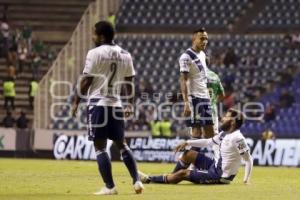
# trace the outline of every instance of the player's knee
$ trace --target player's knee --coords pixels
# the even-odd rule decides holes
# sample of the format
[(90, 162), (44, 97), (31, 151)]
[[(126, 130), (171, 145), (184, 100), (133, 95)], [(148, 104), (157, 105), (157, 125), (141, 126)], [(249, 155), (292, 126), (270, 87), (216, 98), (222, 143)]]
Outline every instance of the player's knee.
[(98, 146), (94, 145), (96, 153), (97, 152), (100, 151), (98, 152), (102, 152), (106, 151), (106, 148), (105, 148)]
[(187, 160), (187, 156), (188, 156), (190, 150), (185, 150), (182, 155), (180, 159), (181, 161), (185, 162)]
[(179, 170), (177, 174), (179, 178), (180, 178), (184, 179), (189, 177), (190, 171), (186, 169), (181, 169), (183, 170)]
[(187, 164), (194, 163), (195, 159), (196, 159), (198, 152), (193, 150), (188, 150), (190, 151), (185, 151), (181, 158), (182, 161)]
[(128, 145), (124, 142), (120, 142), (122, 143), (116, 143), (116, 144), (118, 148), (121, 152), (124, 151), (129, 150), (129, 149)]

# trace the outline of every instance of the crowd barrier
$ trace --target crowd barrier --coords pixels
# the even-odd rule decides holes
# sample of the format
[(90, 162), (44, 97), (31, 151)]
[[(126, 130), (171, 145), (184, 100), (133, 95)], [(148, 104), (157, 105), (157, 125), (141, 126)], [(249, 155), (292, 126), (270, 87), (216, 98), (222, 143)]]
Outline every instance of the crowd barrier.
[[(5, 152), (32, 151), (36, 153), (32, 155), (40, 158), (39, 152), (46, 152), (47, 158), (82, 160), (95, 160), (96, 158), (93, 142), (89, 141), (85, 131), (56, 130), (40, 129), (35, 130), (34, 137), (30, 130), (20, 130), (0, 128), (0, 151), (1, 157)], [(259, 140), (250, 138), (246, 138), (255, 165), (264, 166), (283, 166), (300, 167), (300, 139), (287, 139)], [(175, 137), (171, 138), (153, 137), (149, 136), (149, 132), (128, 132), (126, 138), (128, 146), (130, 147), (137, 161), (148, 162), (175, 162), (178, 158), (179, 154), (175, 154), (173, 151), (174, 147), (187, 138)], [(121, 158), (118, 149), (110, 141), (107, 150), (110, 155), (112, 160), (120, 160)], [(213, 156), (212, 149), (206, 148), (202, 151), (209, 156)]]
[[(36, 135), (41, 135), (35, 137), (35, 149), (45, 149), (43, 146), (46, 132), (48, 144), (46, 145), (49, 150), (53, 151), (53, 156), (57, 159), (95, 160), (95, 153), (93, 145), (91, 141), (89, 141), (85, 131), (81, 131), (77, 132), (71, 131), (39, 130), (40, 133), (36, 132)], [(260, 140), (249, 138), (245, 138), (249, 146), (255, 165), (266, 166), (289, 166), (300, 167), (300, 139), (284, 139), (264, 140)], [(158, 138), (150, 137), (148, 132), (128, 132), (126, 137), (128, 145), (132, 150), (135, 157), (138, 161), (153, 162), (172, 162), (176, 161), (178, 155), (174, 154), (173, 150), (175, 146), (187, 138), (174, 137), (176, 138)], [(118, 151), (114, 145), (109, 148), (112, 160), (120, 160), (120, 156)], [(212, 151), (209, 149), (203, 149), (208, 155), (212, 155)], [(54, 143), (50, 143), (51, 140)]]

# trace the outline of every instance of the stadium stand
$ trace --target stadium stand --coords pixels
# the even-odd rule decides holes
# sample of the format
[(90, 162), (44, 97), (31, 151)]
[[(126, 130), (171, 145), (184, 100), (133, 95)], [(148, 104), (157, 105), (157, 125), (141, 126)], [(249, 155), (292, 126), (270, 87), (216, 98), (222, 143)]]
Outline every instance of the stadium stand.
[[(271, 104), (275, 107), (274, 111), (275, 113), (274, 120), (261, 122), (250, 121), (246, 122), (245, 126), (244, 126), (242, 130), (250, 136), (254, 136), (259, 137), (264, 130), (269, 129), (276, 134), (276, 137), (281, 138), (292, 138), (299, 137), (300, 127), (299, 128), (300, 116), (300, 91), (299, 87), (300, 83), (300, 75), (299, 70), (297, 74), (293, 79), (293, 82), (287, 86), (277, 86), (274, 91), (269, 94), (265, 95), (260, 101), (265, 105)], [(292, 97), (292, 101), (291, 99), (290, 105), (285, 106), (281, 104), (283, 99), (280, 99), (281, 95), (282, 95), (283, 91), (287, 91)], [(283, 100), (287, 100), (286, 95)]]
[(29, 24), (32, 28), (36, 37), (40, 38), (43, 41), (52, 45), (56, 45), (59, 49), (67, 42), (70, 37), (72, 32), (76, 26), (82, 15), (85, 9), (88, 5), (91, 0), (68, 0), (64, 1), (54, 0), (47, 0), (43, 1), (35, 0), (30, 0), (26, 1), (22, 0), (0, 0), (0, 12), (6, 15), (6, 19), (12, 27), (18, 28), (22, 28), (25, 24)]
[(269, 4), (267, 4), (261, 12), (259, 12), (255, 19), (252, 20), (250, 30), (255, 31), (266, 31), (268, 32), (276, 30), (286, 31), (287, 29), (294, 30), (299, 30), (300, 20), (300, 15), (299, 11), (300, 7), (300, 2), (297, 0), (271, 0)]
[[(73, 32), (67, 43), (59, 53), (46, 75), (40, 80), (39, 85), (40, 89), (36, 97), (34, 113), (34, 128), (48, 128), (51, 120), (50, 114), (60, 112), (60, 107), (55, 105), (60, 104), (63, 99), (65, 104), (67, 99), (70, 94), (70, 92), (73, 88), (72, 84), (76, 82), (79, 76), (82, 72), (82, 67), (84, 63), (87, 51), (93, 47), (92, 37), (91, 37), (94, 24), (100, 20), (106, 20), (110, 12), (115, 13), (120, 4), (120, 0), (94, 0), (96, 1), (91, 1), (81, 17), (79, 22)], [(54, 111), (51, 109), (54, 108)], [(51, 92), (47, 91), (51, 90)]]
[(228, 30), (228, 25), (233, 24), (235, 21), (251, 4), (249, 0), (234, 0), (232, 1), (228, 0), (224, 1), (220, 0), (210, 0), (206, 1), (202, 0), (153, 0), (154, 1), (146, 0), (139, 1), (139, 0), (130, 1), (132, 0), (124, 0), (120, 8), (120, 10), (117, 16), (117, 30), (123, 32), (137, 32), (146, 27), (151, 28), (146, 31), (169, 32), (190, 32), (197, 25), (205, 26), (207, 28), (212, 31), (221, 31)]
[[(206, 1), (200, 0), (177, 1), (173, 0), (169, 1), (148, 0), (138, 1), (123, 0), (117, 15), (117, 31), (122, 33), (116, 39), (117, 43), (132, 53), (138, 76), (136, 81), (138, 90), (141, 82), (152, 87), (148, 89), (152, 95), (148, 100), (154, 103), (168, 102), (170, 104), (174, 103), (173, 95), (179, 91), (178, 72), (178, 57), (184, 50), (190, 46), (190, 36), (186, 34), (179, 35), (174, 33), (190, 33), (197, 26), (204, 26), (209, 32), (209, 45), (206, 53), (211, 57), (211, 69), (218, 73), (222, 80), (229, 97), (229, 104), (239, 103), (244, 104), (251, 101), (259, 101), (266, 107), (276, 107), (272, 111), (274, 116), (267, 120), (266, 119), (247, 121), (243, 129), (247, 136), (260, 137), (262, 132), (267, 129), (271, 129), (278, 137), (291, 137), (300, 130), (294, 125), (300, 121), (299, 116), (292, 112), (299, 107), (299, 98), (297, 84), (299, 85), (298, 76), (294, 76), (298, 73), (299, 49), (287, 45), (285, 31), (280, 34), (228, 34), (231, 29), (235, 30), (246, 16), (245, 13), (255, 10), (252, 14), (253, 19), (249, 30), (254, 33), (263, 31), (268, 32), (273, 29), (279, 31), (285, 28), (292, 30), (297, 29), (298, 1), (292, 0), (285, 1), (279, 0), (264, 1), (261, 7), (258, 6), (259, 1), (242, 0), (227, 1), (213, 0)], [(49, 88), (52, 80), (65, 80), (73, 82), (79, 74), (84, 61), (84, 57), (87, 51), (92, 45), (89, 28), (92, 24), (92, 16), (97, 12), (90, 7), (85, 12), (67, 44), (59, 54), (51, 69), (39, 84), (44, 88)], [(55, 114), (57, 118), (51, 120), (49, 116), (43, 116), (41, 121), (37, 116), (37, 127), (56, 129), (84, 129), (84, 126), (74, 119), (69, 118), (70, 107), (65, 105), (61, 106), (57, 105)], [(294, 97), (294, 102), (288, 107), (280, 108), (280, 94), (286, 90)], [(140, 123), (141, 121), (133, 121), (128, 124), (127, 130), (137, 131), (150, 129), (148, 124)], [(46, 104), (57, 102), (49, 99), (49, 93), (46, 100), (39, 99), (36, 105), (38, 112), (49, 113), (49, 108), (44, 108)], [(175, 132), (179, 132), (185, 127), (184, 122), (180, 120), (176, 121), (172, 120)], [(138, 115), (144, 117), (150, 114), (150, 107), (138, 112)], [(86, 112), (83, 107), (80, 114), (80, 121), (84, 124)], [(170, 95), (172, 99), (165, 96), (155, 97), (157, 92)], [(281, 74), (289, 70), (290, 66), (294, 66), (290, 75)], [(290, 76), (290, 83), (281, 83), (282, 79), (287, 80), (286, 76)], [(292, 13), (283, 12), (291, 8), (296, 11)], [(234, 59), (227, 59), (229, 54), (233, 54)], [(146, 100), (139, 96), (138, 103)], [(176, 108), (175, 113), (181, 113), (180, 108)], [(170, 112), (161, 117), (170, 117)], [(66, 15), (61, 20), (70, 19)], [(102, 19), (108, 15), (108, 8), (105, 14)], [(133, 32), (141, 32), (141, 34), (130, 34)], [(70, 68), (69, 63), (76, 67)], [(84, 3), (78, 3), (79, 8)], [(59, 94), (65, 94), (60, 89)], [(289, 123), (284, 122), (292, 118)], [(66, 100), (70, 102), (71, 96)], [(161, 34), (151, 34), (153, 32)]]
[[(10, 34), (15, 35), (19, 34), (18, 31), (22, 31), (26, 25), (32, 31), (31, 38), (32, 49), (36, 43), (41, 41), (47, 52), (51, 50), (54, 56), (65, 44), (68, 40), (72, 32), (83, 13), (84, 10), (90, 2), (89, 0), (79, 1), (74, 0), (60, 1), (47, 0), (43, 1), (31, 0), (27, 1), (21, 0), (0, 0), (0, 13), (2, 13), (2, 21), (6, 21), (9, 26)], [(16, 109), (21, 109), (25, 111), (29, 119), (33, 120), (33, 111), (30, 107), (29, 109), (28, 98), (29, 83), (33, 76), (33, 73), (30, 66), (25, 65), (22, 73), (18, 72), (18, 66), (15, 66), (17, 75), (15, 82), (16, 84), (16, 96), (15, 101)], [(38, 67), (38, 76), (36, 77), (38, 80), (42, 78), (45, 73), (49, 70), (52, 60), (56, 57), (48, 58), (48, 53), (42, 52), (43, 54), (41, 63)], [(8, 63), (5, 58), (0, 58), (0, 76), (1, 82), (0, 93), (3, 94), (2, 81), (7, 77)], [(3, 106), (4, 104), (4, 100), (3, 95), (0, 95), (0, 121), (4, 118), (6, 111)], [(18, 39), (17, 47), (21, 46), (21, 41)], [(28, 55), (28, 60), (34, 59), (32, 55)]]
[[(214, 61), (210, 68), (217, 72), (223, 80), (223, 84), (231, 84), (235, 93), (235, 103), (243, 103), (260, 100), (267, 91), (267, 81), (274, 80), (280, 81), (280, 75), (283, 70), (287, 70), (289, 65), (299, 62), (298, 49), (293, 50), (285, 49), (283, 35), (264, 35), (266, 36), (256, 35), (247, 36), (241, 35), (215, 35), (210, 37), (209, 46), (207, 51), (211, 56), (213, 61), (218, 55), (213, 54), (219, 52), (225, 52), (229, 47), (233, 48), (238, 56), (238, 61), (236, 65), (231, 64), (226, 67), (224, 63), (218, 64)], [(134, 35), (119, 35), (116, 41), (119, 45), (131, 52), (133, 57), (138, 76), (136, 82), (139, 83), (141, 79), (146, 79), (155, 92), (159, 92), (165, 95), (179, 92), (179, 75), (178, 56), (188, 48), (190, 43), (190, 36), (182, 36)], [(74, 129), (78, 128), (78, 123), (72, 119), (52, 121), (50, 128), (70, 129)], [(252, 122), (246, 125), (245, 133), (250, 134), (257, 137), (265, 127), (264, 123)], [(138, 130), (150, 130), (148, 125), (136, 123), (138, 124), (128, 126), (129, 129)], [(150, 96), (150, 99), (141, 99), (141, 101), (149, 100), (155, 103), (170, 101), (164, 96), (157, 98)], [(181, 120), (172, 121), (176, 131), (184, 130), (184, 124)], [(69, 112), (67, 107), (63, 107), (62, 111), (58, 112), (58, 117), (65, 118)], [(178, 117), (180, 114), (180, 107), (176, 110)], [(86, 117), (82, 117), (83, 122)], [(166, 115), (170, 117), (171, 113)], [(251, 124), (259, 124), (257, 126)], [(283, 135), (278, 134), (279, 137)]]

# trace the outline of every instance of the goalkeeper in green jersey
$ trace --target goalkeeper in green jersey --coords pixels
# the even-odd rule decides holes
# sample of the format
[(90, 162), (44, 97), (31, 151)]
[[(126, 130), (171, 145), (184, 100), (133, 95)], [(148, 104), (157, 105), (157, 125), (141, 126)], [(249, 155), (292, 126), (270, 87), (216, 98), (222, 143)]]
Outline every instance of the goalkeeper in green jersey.
[(219, 76), (214, 72), (208, 69), (207, 72), (208, 83), (207, 84), (209, 91), (211, 102), (212, 112), (212, 116), (214, 124), (214, 133), (217, 134), (218, 134), (218, 105), (217, 107), (218, 102), (223, 100), (225, 94), (224, 93), (224, 89), (221, 83)]

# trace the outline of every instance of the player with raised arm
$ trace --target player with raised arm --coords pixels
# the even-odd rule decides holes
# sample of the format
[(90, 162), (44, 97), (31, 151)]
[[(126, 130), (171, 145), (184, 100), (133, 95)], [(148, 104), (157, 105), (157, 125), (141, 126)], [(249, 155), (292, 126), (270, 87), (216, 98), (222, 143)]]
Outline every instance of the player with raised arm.
[(213, 137), (214, 133), (212, 115), (210, 99), (208, 90), (207, 85), (207, 71), (206, 56), (204, 52), (208, 42), (208, 35), (204, 28), (197, 30), (193, 33), (192, 42), (192, 47), (186, 50), (181, 56), (179, 60), (180, 70), (180, 80), (181, 92), (183, 97), (184, 103), (184, 113), (183, 113), (185, 117), (190, 117), (190, 121), (189, 119), (187, 125), (192, 128), (191, 136), (194, 138), (200, 138), (202, 137), (209, 138)]
[[(107, 138), (113, 140), (116, 145), (119, 149), (124, 162), (133, 180), (133, 186), (136, 193), (141, 193), (144, 188), (139, 178), (136, 163), (131, 151), (127, 145), (124, 138), (124, 113), (126, 118), (132, 114), (132, 108), (127, 106), (123, 112), (121, 98), (122, 88), (126, 88), (124, 94), (131, 97), (128, 102), (133, 104), (133, 79), (135, 75), (135, 71), (133, 65), (131, 55), (113, 42), (114, 34), (114, 30), (111, 24), (105, 21), (101, 21), (95, 24), (93, 39), (97, 47), (88, 51), (83, 72), (83, 77), (80, 82), (80, 87), (76, 93), (73, 108), (73, 114), (75, 117), (82, 95), (87, 95), (88, 101), (88, 135), (90, 140), (93, 140), (96, 153), (98, 168), (105, 185), (100, 191), (95, 193), (95, 195), (105, 195), (118, 194), (112, 176), (111, 162), (106, 151)], [(125, 80), (128, 84), (123, 84)]]
[[(246, 162), (245, 168), (244, 181), (245, 185), (250, 183), (250, 178), (253, 165), (253, 161), (244, 137), (239, 129), (243, 123), (243, 114), (236, 110), (230, 109), (222, 119), (222, 127), (223, 132), (209, 139), (188, 140), (177, 146), (175, 151), (185, 150), (187, 146), (202, 147), (211, 146), (215, 144), (219, 145), (220, 149), (220, 158), (217, 160), (208, 157), (201, 153), (192, 150), (186, 151), (180, 159), (187, 167), (192, 163), (198, 168), (194, 170), (181, 169), (174, 173), (167, 175), (153, 176), (149, 176), (141, 172), (140, 171), (141, 180), (145, 183), (178, 183), (184, 180), (190, 181), (197, 184), (219, 184), (230, 183), (236, 175), (241, 164), (242, 159)], [(203, 169), (208, 171), (206, 173), (197, 169)]]

